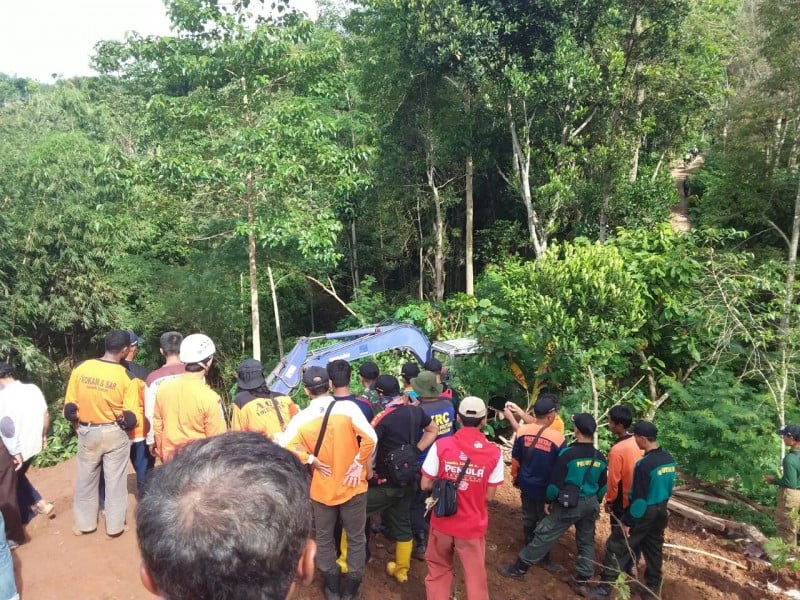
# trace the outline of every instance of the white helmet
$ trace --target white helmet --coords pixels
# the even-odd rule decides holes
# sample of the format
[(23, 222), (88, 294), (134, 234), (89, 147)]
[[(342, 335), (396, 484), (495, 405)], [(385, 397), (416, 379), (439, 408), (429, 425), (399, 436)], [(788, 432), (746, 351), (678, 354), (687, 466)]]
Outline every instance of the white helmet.
[(207, 335), (198, 333), (189, 335), (183, 339), (180, 346), (179, 357), (180, 361), (186, 364), (199, 363), (204, 361), (215, 353), (216, 349), (214, 343)]

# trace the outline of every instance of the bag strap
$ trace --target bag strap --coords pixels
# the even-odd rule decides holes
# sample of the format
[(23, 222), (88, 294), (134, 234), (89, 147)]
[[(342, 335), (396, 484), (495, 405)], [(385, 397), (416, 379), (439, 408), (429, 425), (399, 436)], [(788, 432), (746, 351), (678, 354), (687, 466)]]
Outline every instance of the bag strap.
[[(280, 410), (280, 407), (274, 395), (270, 395), (270, 399), (272, 403), (278, 419), (280, 424), (281, 430), (284, 431), (286, 427), (286, 425)], [(323, 423), (323, 428), (325, 425)]]
[(579, 488), (579, 495), (583, 487), (586, 483), (588, 476), (593, 468), (594, 461), (598, 454), (595, 448), (593, 454), (591, 458), (591, 462), (584, 473), (583, 479), (581, 484)]
[(331, 411), (336, 400), (334, 398), (329, 404), (324, 416), (320, 430), (319, 436), (317, 441), (315, 447), (313, 455), (318, 458), (318, 454), (321, 448), (324, 436)]
[(463, 467), (454, 483), (455, 488), (458, 489), (459, 486), (462, 481), (468, 467), (470, 463), (470, 459), (468, 457)]
[(535, 448), (537, 442), (543, 432), (549, 425), (544, 425), (536, 434), (532, 443), (526, 450), (523, 460), (520, 466), (525, 465), (530, 459), (532, 455)]
[(419, 428), (419, 424), (416, 423), (416, 411), (412, 410), (415, 407), (407, 406), (407, 408), (411, 413), (409, 421), (410, 426), (409, 437), (409, 445), (416, 447), (415, 434), (415, 430)]

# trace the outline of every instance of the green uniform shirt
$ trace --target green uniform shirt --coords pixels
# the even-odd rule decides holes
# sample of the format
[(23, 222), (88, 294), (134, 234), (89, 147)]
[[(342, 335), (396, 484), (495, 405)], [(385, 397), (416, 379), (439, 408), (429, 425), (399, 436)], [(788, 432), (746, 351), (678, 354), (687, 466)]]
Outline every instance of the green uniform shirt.
[(800, 489), (800, 448), (794, 448), (787, 453), (783, 460), (783, 477), (775, 479), (774, 483), (779, 486), (794, 489)]

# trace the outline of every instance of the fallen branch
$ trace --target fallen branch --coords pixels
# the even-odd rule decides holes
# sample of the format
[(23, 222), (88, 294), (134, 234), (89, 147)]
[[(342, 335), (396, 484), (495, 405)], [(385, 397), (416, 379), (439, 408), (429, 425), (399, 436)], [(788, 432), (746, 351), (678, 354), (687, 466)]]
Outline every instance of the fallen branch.
[(328, 280), (331, 287), (327, 287), (321, 282), (315, 278), (309, 275), (306, 275), (306, 278), (320, 286), (323, 290), (331, 296), (346, 310), (353, 316), (358, 319), (359, 317), (347, 304), (346, 302), (339, 297), (335, 290), (332, 282), (329, 276)]
[(677, 475), (692, 486), (699, 488), (712, 495), (718, 495), (734, 502), (738, 502), (747, 506), (753, 510), (772, 517), (772, 510), (754, 502), (745, 496), (727, 487), (723, 487), (722, 482), (715, 484), (707, 483), (685, 473), (681, 472)]
[(733, 565), (744, 570), (748, 570), (748, 566), (734, 561), (719, 555), (705, 551), (688, 547), (666, 543), (663, 546), (663, 547), (702, 555), (720, 560)]

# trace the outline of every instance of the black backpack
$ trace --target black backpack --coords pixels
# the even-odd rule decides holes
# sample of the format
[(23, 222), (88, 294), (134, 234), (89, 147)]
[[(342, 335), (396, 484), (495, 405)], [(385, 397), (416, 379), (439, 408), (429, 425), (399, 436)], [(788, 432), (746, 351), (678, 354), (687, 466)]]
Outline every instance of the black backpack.
[(383, 462), (388, 482), (393, 487), (405, 487), (414, 483), (420, 478), (420, 473), (421, 469), (418, 460), (419, 452), (415, 440), (415, 415), (412, 413), (409, 420), (410, 424), (409, 441), (403, 444), (399, 447), (386, 453)]

